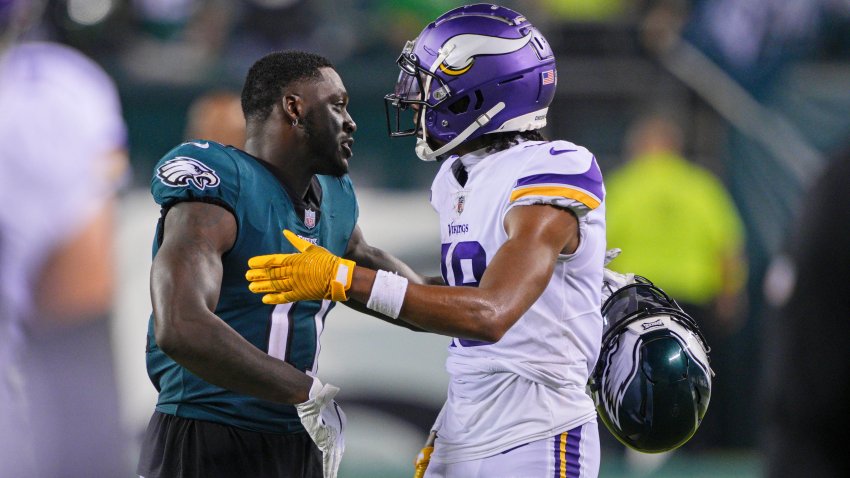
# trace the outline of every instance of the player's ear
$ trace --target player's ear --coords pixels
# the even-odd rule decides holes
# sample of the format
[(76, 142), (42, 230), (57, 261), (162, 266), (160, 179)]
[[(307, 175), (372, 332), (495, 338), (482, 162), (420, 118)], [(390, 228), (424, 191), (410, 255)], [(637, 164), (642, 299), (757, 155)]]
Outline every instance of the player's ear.
[(304, 110), (303, 98), (296, 94), (287, 94), (282, 97), (282, 113), (284, 119), (294, 126), (300, 123)]

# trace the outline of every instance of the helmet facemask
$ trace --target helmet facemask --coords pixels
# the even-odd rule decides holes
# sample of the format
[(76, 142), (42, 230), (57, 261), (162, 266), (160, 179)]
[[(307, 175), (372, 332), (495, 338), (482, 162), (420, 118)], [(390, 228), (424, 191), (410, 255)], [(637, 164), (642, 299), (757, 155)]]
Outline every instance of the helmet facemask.
[[(443, 102), (448, 96), (449, 88), (440, 78), (421, 66), (418, 57), (413, 52), (416, 40), (407, 42), (397, 61), (400, 71), (393, 93), (384, 96), (389, 133), (391, 137), (400, 137), (418, 135), (420, 131), (424, 131), (423, 119), (426, 108), (436, 106)], [(431, 86), (436, 82), (440, 85), (435, 91), (431, 92)], [(390, 111), (395, 111), (395, 122), (392, 121)], [(432, 97), (430, 104), (426, 99), (428, 95)], [(405, 124), (414, 126), (402, 129)], [(408, 120), (402, 122), (402, 116)], [(406, 117), (405, 112), (411, 113)]]
[[(385, 96), (385, 104), (391, 137), (409, 136), (413, 135), (417, 136), (416, 153), (419, 158), (425, 161), (433, 161), (457, 147), (477, 130), (489, 122), (493, 116), (504, 108), (504, 103), (497, 104), (481, 116), (458, 135), (435, 150), (428, 142), (428, 129), (425, 123), (428, 116), (428, 108), (434, 108), (453, 96), (448, 85), (435, 72), (454, 50), (455, 44), (448, 44), (439, 50), (437, 58), (429, 69), (423, 68), (413, 50), (415, 46), (415, 41), (407, 43), (397, 62), (401, 71), (393, 94)], [(401, 112), (408, 108), (414, 111), (412, 121), (414, 128), (401, 130), (402, 118)], [(389, 111), (391, 106), (396, 110), (395, 132), (393, 129)], [(434, 88), (435, 83), (440, 85)]]

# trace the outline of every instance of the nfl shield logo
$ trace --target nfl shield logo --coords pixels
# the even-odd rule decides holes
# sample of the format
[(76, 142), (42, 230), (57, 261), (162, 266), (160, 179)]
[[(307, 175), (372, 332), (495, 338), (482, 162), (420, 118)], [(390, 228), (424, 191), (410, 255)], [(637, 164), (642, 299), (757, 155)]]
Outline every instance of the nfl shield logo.
[(316, 224), (316, 212), (312, 210), (305, 210), (304, 221), (305, 226), (310, 229), (314, 228)]
[(458, 215), (462, 214), (464, 210), (465, 200), (465, 195), (459, 195), (457, 198), (455, 206), (455, 210)]

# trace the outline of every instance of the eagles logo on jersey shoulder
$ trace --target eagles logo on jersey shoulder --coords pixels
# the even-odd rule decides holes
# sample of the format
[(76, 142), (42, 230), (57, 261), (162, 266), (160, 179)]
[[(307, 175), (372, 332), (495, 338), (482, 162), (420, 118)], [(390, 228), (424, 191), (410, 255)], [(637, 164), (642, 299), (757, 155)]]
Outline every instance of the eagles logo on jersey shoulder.
[(203, 191), (207, 187), (217, 187), (220, 183), (220, 179), (214, 170), (196, 159), (184, 156), (178, 156), (173, 159), (167, 161), (157, 169), (157, 176), (164, 185), (171, 187), (187, 187), (191, 185)]

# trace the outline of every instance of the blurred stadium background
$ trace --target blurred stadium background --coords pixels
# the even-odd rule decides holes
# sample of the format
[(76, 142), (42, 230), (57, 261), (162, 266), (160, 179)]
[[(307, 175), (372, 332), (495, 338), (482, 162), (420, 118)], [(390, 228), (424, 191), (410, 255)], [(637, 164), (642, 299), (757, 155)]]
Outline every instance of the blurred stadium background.
[[(604, 445), (602, 476), (756, 477), (760, 475), (758, 383), (763, 330), (772, 324), (761, 286), (771, 258), (781, 247), (806, 185), (835, 150), (847, 144), (850, 120), (850, 2), (843, 0), (529, 0), (500, 2), (526, 14), (548, 38), (558, 55), (559, 83), (546, 134), (579, 143), (594, 151), (604, 172), (622, 164), (622, 140), (628, 124), (646, 111), (662, 109), (677, 119), (685, 131), (688, 157), (719, 175), (730, 190), (746, 225), (749, 266), (747, 315), (723, 347), (729, 367), (722, 388), (715, 388), (709, 413), (721, 417), (718, 437), (697, 447), (686, 446), (661, 460), (630, 456), (611, 440)], [(148, 419), (156, 396), (144, 373), (144, 337), (149, 311), (148, 282), (150, 243), (158, 212), (146, 191), (152, 167), (158, 157), (184, 138), (187, 108), (195, 98), (213, 89), (239, 89), (249, 64), (270, 50), (293, 48), (310, 50), (328, 56), (337, 66), (351, 94), (351, 112), (359, 127), (351, 174), (360, 193), (362, 228), (371, 242), (396, 254), (422, 271), (436, 275), (439, 253), (435, 218), (426, 200), (435, 165), (416, 160), (410, 141), (388, 139), (381, 97), (392, 89), (398, 71), (394, 62), (405, 40), (414, 38), (428, 20), (463, 2), (438, 0), (50, 0), (39, 34), (75, 46), (99, 62), (118, 82), (129, 132), (133, 174), (121, 204), (120, 283), (115, 320), (116, 357), (126, 430), (137, 439)], [(321, 377), (341, 387), (340, 400), (350, 420), (342, 477), (410, 477), (411, 464), (443, 399), (447, 377), (442, 366), (448, 339), (397, 329), (339, 306), (331, 318), (322, 340)], [(133, 465), (138, 450), (130, 449), (127, 460)]]

